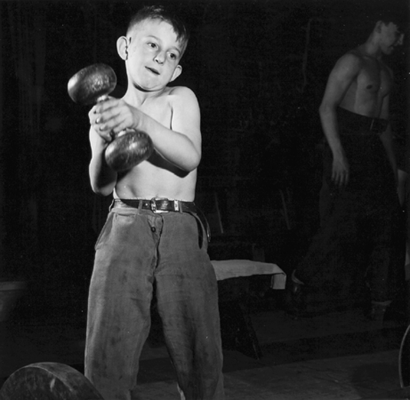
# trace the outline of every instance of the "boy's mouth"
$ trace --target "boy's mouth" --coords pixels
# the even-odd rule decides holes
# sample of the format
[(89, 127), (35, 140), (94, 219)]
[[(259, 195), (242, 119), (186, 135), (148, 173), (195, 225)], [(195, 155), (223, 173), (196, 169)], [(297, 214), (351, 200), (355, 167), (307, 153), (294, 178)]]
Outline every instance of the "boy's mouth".
[(160, 75), (159, 71), (158, 71), (155, 69), (148, 67), (145, 68), (147, 69), (151, 72), (157, 75)]

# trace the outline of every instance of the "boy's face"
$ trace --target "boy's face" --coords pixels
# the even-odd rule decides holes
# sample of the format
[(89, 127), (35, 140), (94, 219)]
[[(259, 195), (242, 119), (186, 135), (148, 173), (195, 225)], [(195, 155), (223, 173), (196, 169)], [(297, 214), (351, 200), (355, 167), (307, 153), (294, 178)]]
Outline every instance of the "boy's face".
[[(183, 53), (182, 44), (177, 41), (177, 37), (172, 27), (169, 23), (159, 20), (149, 19), (141, 22), (133, 28), (126, 38), (121, 38), (126, 41), (125, 48), (126, 51), (125, 56), (128, 75), (133, 85), (145, 91), (153, 91), (160, 90), (179, 76), (183, 69), (178, 65)], [(121, 51), (119, 47), (120, 56)]]

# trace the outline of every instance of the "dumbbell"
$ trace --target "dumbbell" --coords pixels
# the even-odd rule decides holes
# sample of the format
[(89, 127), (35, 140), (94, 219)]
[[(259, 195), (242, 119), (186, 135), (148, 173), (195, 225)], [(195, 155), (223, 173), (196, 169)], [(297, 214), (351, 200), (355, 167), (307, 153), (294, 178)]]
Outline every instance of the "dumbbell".
[[(88, 66), (82, 69), (70, 78), (67, 88), (70, 98), (76, 103), (84, 105), (91, 105), (107, 99), (109, 94), (115, 89), (117, 82), (117, 78), (113, 69), (105, 64), (99, 63)], [(128, 170), (149, 158), (153, 151), (153, 144), (149, 135), (142, 131), (127, 129), (117, 134), (112, 142), (107, 147), (105, 151), (105, 158), (108, 165), (117, 172)]]

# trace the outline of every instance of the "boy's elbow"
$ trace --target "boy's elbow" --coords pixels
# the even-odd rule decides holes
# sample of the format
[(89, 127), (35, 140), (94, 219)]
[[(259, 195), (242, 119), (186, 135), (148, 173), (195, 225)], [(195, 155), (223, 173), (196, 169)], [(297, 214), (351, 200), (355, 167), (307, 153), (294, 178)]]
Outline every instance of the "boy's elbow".
[(99, 185), (95, 182), (92, 182), (91, 180), (91, 188), (94, 193), (98, 195), (105, 196), (106, 196), (110, 195), (113, 191), (113, 187), (105, 185), (106, 186)]
[(199, 161), (198, 163), (192, 162), (187, 162), (182, 164), (180, 163), (176, 164), (180, 170), (185, 172), (186, 173), (190, 173), (199, 167)]
[(104, 181), (98, 178), (98, 176), (94, 175), (93, 172), (92, 168), (90, 168), (90, 183), (92, 191), (97, 194), (103, 196), (107, 196), (111, 194), (113, 192), (115, 184), (115, 180)]
[(174, 160), (170, 159), (168, 160), (175, 165), (182, 171), (189, 173), (193, 171), (198, 168), (201, 160), (201, 150), (191, 148), (183, 154), (180, 153), (175, 156)]
[(201, 160), (201, 154), (199, 153), (195, 153), (195, 154), (187, 164), (185, 168), (187, 172), (191, 172), (198, 168)]

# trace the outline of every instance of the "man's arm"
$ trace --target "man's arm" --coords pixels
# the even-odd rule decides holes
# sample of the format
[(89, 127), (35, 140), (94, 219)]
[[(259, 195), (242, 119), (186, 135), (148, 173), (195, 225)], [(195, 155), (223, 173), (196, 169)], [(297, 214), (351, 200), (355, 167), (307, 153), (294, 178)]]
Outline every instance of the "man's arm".
[(113, 131), (117, 133), (127, 128), (141, 130), (147, 133), (152, 139), (155, 150), (168, 161), (182, 170), (189, 172), (197, 168), (201, 158), (201, 147), (200, 114), (198, 102), (195, 95), (190, 89), (183, 87), (174, 87), (169, 94), (169, 101), (172, 109), (171, 124), (171, 129), (163, 125), (138, 109), (130, 105), (123, 100), (110, 99), (96, 105), (93, 109), (96, 113), (96, 121), (95, 128), (108, 132)]
[(338, 185), (343, 185), (347, 183), (349, 178), (349, 170), (348, 161), (345, 156), (341, 142), (338, 129), (336, 109), (343, 99), (350, 86), (360, 71), (361, 67), (361, 59), (350, 52), (340, 58), (331, 72), (329, 76), (324, 96), (320, 105), (319, 112), (324, 133), (333, 155), (332, 176), (332, 180)]

